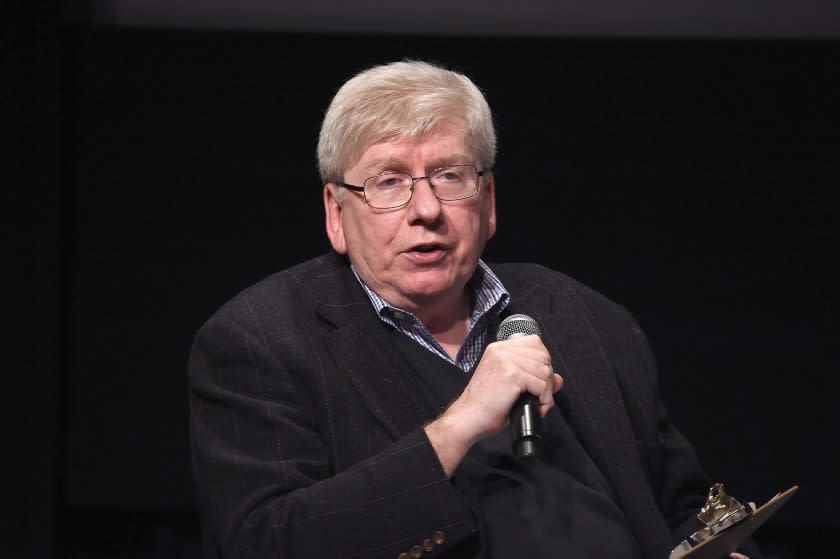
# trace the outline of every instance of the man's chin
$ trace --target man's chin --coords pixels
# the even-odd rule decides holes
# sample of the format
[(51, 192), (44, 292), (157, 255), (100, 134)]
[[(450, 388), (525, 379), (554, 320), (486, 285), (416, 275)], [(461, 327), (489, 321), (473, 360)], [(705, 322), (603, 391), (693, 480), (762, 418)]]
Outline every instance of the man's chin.
[(463, 294), (464, 290), (463, 286), (459, 287), (450, 282), (442, 284), (434, 284), (418, 286), (414, 286), (401, 292), (401, 298), (405, 300), (408, 304), (414, 307), (427, 307), (445, 303), (450, 304), (456, 303), (459, 295)]

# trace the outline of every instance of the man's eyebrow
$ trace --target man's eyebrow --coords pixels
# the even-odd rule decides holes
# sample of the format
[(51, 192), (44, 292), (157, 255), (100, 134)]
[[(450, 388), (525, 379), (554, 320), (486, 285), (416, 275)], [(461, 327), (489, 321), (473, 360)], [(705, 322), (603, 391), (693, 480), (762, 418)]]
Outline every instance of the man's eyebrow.
[[(401, 158), (389, 157), (375, 160), (366, 165), (365, 169), (372, 173), (379, 173), (387, 170), (391, 170), (405, 172), (408, 165)], [(430, 171), (455, 164), (473, 164), (473, 158), (465, 154), (459, 153), (444, 156), (433, 159), (427, 166), (426, 170)]]
[(379, 159), (373, 161), (364, 168), (372, 172), (381, 172), (388, 169), (396, 170), (400, 170), (406, 166), (404, 161), (398, 158), (391, 157), (387, 158)]
[(429, 170), (433, 170), (439, 168), (457, 164), (473, 164), (473, 158), (467, 155), (458, 153), (447, 156), (438, 158), (432, 161)]

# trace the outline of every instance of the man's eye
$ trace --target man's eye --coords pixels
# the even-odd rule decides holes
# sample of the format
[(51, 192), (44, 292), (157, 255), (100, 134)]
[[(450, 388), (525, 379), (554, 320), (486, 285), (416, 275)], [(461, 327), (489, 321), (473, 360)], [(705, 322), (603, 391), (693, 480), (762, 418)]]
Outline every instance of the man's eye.
[(454, 171), (445, 171), (436, 176), (435, 179), (442, 182), (456, 182), (461, 180), (461, 175)]
[(405, 180), (403, 176), (399, 174), (387, 174), (378, 176), (373, 183), (374, 187), (381, 190), (392, 190), (401, 187)]

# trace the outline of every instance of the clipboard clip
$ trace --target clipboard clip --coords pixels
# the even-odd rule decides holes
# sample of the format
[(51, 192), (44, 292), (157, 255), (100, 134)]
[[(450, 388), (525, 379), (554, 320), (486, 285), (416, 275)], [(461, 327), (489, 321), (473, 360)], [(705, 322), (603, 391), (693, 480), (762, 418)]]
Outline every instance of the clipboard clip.
[(692, 534), (671, 551), (669, 559), (679, 557), (695, 546), (712, 536), (742, 521), (751, 515), (756, 510), (756, 506), (753, 502), (749, 502), (745, 505), (726, 493), (722, 483), (714, 483), (710, 489), (706, 501), (696, 518), (705, 526)]

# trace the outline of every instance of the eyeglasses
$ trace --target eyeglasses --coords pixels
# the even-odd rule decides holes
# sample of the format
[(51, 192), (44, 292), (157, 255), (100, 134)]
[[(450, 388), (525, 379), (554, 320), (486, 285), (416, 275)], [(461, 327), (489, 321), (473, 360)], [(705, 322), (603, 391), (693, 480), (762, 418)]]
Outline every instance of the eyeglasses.
[(428, 180), (434, 194), (440, 201), (454, 201), (469, 198), (477, 194), (480, 188), (480, 178), (491, 169), (479, 170), (473, 165), (463, 165), (459, 164), (436, 169), (427, 176), (414, 177), (407, 173), (395, 172), (386, 172), (367, 178), (361, 187), (339, 182), (335, 184), (363, 194), (364, 198), (369, 206), (376, 209), (392, 209), (407, 205), (412, 198), (416, 182), (424, 179)]

